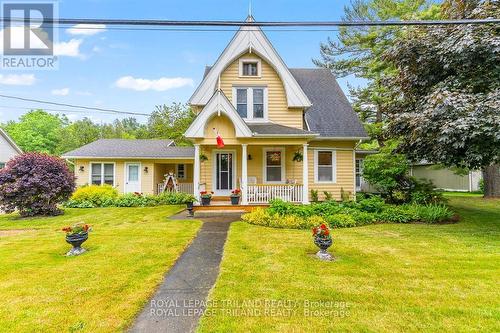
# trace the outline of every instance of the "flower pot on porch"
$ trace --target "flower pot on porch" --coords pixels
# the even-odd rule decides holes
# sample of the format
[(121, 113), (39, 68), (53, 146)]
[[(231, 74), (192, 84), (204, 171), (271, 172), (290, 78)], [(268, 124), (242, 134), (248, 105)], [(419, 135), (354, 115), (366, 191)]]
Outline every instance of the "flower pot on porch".
[(238, 205), (240, 200), (240, 196), (239, 195), (237, 196), (230, 196), (232, 206), (233, 205)]
[(73, 247), (67, 254), (68, 256), (81, 254), (86, 251), (85, 249), (80, 246), (88, 239), (88, 232), (81, 232), (83, 233), (71, 234), (66, 235), (66, 242), (72, 245)]
[(202, 197), (201, 200), (201, 202), (203, 206), (207, 206), (210, 205), (211, 199), (211, 197)]

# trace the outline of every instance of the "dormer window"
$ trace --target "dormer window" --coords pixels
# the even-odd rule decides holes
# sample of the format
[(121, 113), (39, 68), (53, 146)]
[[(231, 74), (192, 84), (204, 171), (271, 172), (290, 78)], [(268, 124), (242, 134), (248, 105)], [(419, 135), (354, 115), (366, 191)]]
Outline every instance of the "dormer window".
[(248, 121), (265, 121), (267, 118), (267, 87), (238, 87), (233, 87), (233, 102), (236, 109), (239, 115), (244, 119)]
[(240, 59), (239, 68), (239, 73), (240, 77), (260, 77), (261, 68), (260, 67), (260, 60), (258, 59)]

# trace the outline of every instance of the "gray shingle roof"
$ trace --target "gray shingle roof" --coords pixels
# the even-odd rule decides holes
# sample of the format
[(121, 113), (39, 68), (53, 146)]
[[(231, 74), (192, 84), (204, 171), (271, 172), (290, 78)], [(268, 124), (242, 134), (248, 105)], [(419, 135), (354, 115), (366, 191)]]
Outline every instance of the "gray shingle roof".
[(292, 74), (313, 104), (306, 112), (305, 117), (310, 131), (316, 132), (325, 137), (368, 137), (357, 115), (332, 74), (328, 69), (318, 68), (312, 68), (310, 69), (290, 69)]
[[(320, 68), (288, 68), (298, 83), (313, 105), (306, 112), (305, 118), (309, 126), (309, 130), (318, 134), (322, 137), (353, 137), (357, 138), (362, 137), (368, 137), (357, 115), (352, 108), (350, 103), (340, 87), (336, 79), (328, 69)], [(206, 65), (204, 75), (205, 77), (212, 67)]]
[(283, 125), (272, 123), (254, 123), (256, 124), (247, 123), (247, 125), (253, 133), (264, 136), (267, 135), (286, 135), (309, 136), (314, 136), (316, 133), (300, 129), (289, 127)]
[(101, 139), (64, 154), (62, 156), (66, 158), (79, 157), (123, 158), (194, 158), (194, 148), (190, 147), (179, 147), (173, 146), (173, 140), (138, 140), (116, 139)]

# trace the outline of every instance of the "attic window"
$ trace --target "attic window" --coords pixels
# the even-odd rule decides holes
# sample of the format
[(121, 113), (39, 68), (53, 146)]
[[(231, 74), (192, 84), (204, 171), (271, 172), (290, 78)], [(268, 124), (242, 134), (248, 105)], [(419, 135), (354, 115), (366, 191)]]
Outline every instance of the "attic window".
[(239, 75), (245, 77), (259, 77), (260, 75), (260, 60), (256, 59), (241, 59), (240, 62), (240, 66)]

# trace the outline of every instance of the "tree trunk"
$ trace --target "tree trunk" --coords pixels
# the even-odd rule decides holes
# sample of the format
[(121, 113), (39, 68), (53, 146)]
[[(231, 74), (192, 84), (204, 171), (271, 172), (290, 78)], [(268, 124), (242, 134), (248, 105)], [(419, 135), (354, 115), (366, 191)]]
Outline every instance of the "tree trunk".
[(484, 188), (484, 197), (487, 198), (496, 197), (500, 197), (500, 164), (495, 164), (487, 167), (483, 170)]

